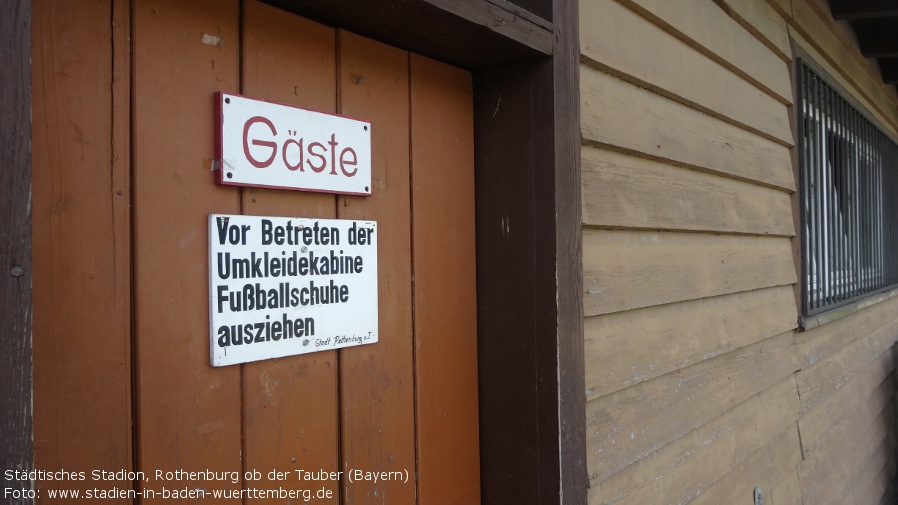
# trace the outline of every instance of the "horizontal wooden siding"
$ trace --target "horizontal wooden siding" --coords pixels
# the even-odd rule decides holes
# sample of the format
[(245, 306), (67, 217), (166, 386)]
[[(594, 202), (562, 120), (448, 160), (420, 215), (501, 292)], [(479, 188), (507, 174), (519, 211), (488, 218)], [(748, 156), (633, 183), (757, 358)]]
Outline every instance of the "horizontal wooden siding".
[(898, 338), (898, 302), (893, 298), (808, 332), (798, 332), (796, 187), (791, 69), (794, 43), (818, 58), (886, 128), (894, 129), (895, 99), (873, 76), (824, 6), (814, 0), (599, 0), (581, 3), (581, 103), (585, 340), (589, 503), (750, 503), (756, 486), (761, 488), (765, 504), (840, 503), (878, 503), (895, 471), (895, 343)]

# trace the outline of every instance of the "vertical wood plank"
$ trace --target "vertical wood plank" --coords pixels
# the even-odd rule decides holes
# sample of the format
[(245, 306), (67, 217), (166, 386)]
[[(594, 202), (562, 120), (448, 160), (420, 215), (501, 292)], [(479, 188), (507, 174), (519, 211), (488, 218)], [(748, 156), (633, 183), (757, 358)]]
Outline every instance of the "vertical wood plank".
[[(0, 73), (0, 157), (0, 219), (0, 296), (0, 345), (5, 350), (0, 355), (0, 434), (0, 467), (8, 470), (33, 468), (32, 413), (32, 227), (30, 206), (32, 179), (32, 162), (30, 150), (32, 138), (31, 102), (32, 0), (15, 0), (0, 3), (0, 62), (4, 70)], [(14, 500), (7, 498), (2, 503), (32, 504), (32, 499)], [(3, 471), (0, 482), (4, 488), (13, 484)]]
[(536, 388), (521, 385), (538, 384), (538, 341), (549, 334), (540, 330), (541, 318), (534, 309), (540, 288), (548, 292), (536, 266), (538, 243), (543, 238), (543, 248), (554, 243), (550, 228), (533, 226), (538, 213), (534, 172), (538, 165), (531, 149), (507, 149), (509, 145), (534, 145), (534, 106), (532, 86), (520, 83), (532, 83), (534, 73), (528, 64), (505, 66), (478, 73), (475, 79), (475, 121), (484, 125), (476, 130), (476, 163), (478, 337), (482, 499), (484, 503), (517, 503), (536, 498), (540, 480), (541, 458), (540, 443), (546, 438), (540, 432), (540, 403)]
[(343, 470), (408, 472), (409, 482), (389, 481), (344, 483), (346, 504), (415, 504), (414, 388), (412, 335), (410, 241), (408, 53), (346, 32), (340, 32), (340, 113), (348, 116), (372, 121), (372, 195), (368, 197), (342, 197), (338, 210), (339, 218), (374, 220), (378, 221), (378, 279), (379, 339), (376, 344), (340, 349)]
[[(80, 471), (130, 469), (132, 465), (131, 396), (131, 357), (129, 159), (127, 5), (118, 5), (114, 12), (112, 0), (68, 4), (43, 0), (35, 2), (34, 84), (40, 91), (33, 100), (34, 121), (33, 154), (34, 263), (37, 274), (34, 279), (35, 465), (40, 469)], [(38, 482), (37, 488), (93, 488), (91, 481), (58, 483)], [(111, 20), (114, 13), (122, 23), (114, 33)], [(113, 104), (124, 110), (125, 117), (114, 115)], [(129, 503), (125, 498), (110, 503)]]
[[(272, 469), (291, 472), (286, 487), (307, 488), (313, 483), (297, 483), (294, 470), (333, 472), (339, 470), (338, 441), (338, 371), (336, 351), (327, 351), (244, 364), (244, 380), (245, 466), (266, 472)], [(336, 75), (335, 30), (255, 1), (247, 1), (244, 10), (243, 92), (248, 96), (330, 113), (336, 112)], [(242, 193), (243, 213), (250, 215), (289, 216), (335, 218), (335, 199), (333, 195), (290, 191), (243, 188)], [(315, 482), (315, 490), (325, 487), (339, 497), (339, 481)], [(251, 503), (282, 503), (276, 500), (250, 499)], [(260, 487), (278, 487), (272, 483), (261, 483)]]
[[(209, 168), (214, 152), (213, 96), (216, 91), (236, 92), (238, 82), (239, 2), (208, 0), (185, 3), (173, 0), (135, 0), (133, 16), (133, 137), (135, 296), (139, 470), (237, 471), (241, 470), (241, 388), (239, 367), (212, 368), (209, 363), (208, 270), (207, 218), (209, 213), (239, 213), (239, 190), (215, 186)], [(236, 487), (229, 483), (187, 483), (208, 489)], [(158, 496), (142, 503), (173, 503)], [(157, 491), (166, 483), (155, 483)]]
[[(547, 160), (553, 174), (553, 208), (546, 204), (540, 209), (553, 209), (555, 243), (553, 256), (555, 268), (554, 300), (544, 298), (539, 307), (550, 307), (555, 302), (554, 339), (556, 354), (543, 352), (549, 359), (540, 378), (545, 378), (553, 387), (558, 403), (558, 419), (552, 419), (550, 432), (558, 438), (558, 458), (547, 462), (543, 475), (553, 476), (559, 472), (559, 494), (545, 498), (545, 503), (586, 503), (588, 486), (585, 424), (580, 421), (585, 418), (585, 373), (584, 324), (582, 250), (581, 164), (579, 30), (580, 0), (553, 1), (554, 37), (551, 84), (544, 76), (534, 99), (542, 104), (542, 114), (537, 114), (534, 121), (540, 135), (551, 135), (553, 145), (551, 161)], [(546, 110), (552, 101), (551, 112)]]
[(411, 55), (411, 125), (413, 232), (414, 314), (419, 503), (425, 505), (444, 503), (480, 503), (479, 462), (475, 269), (472, 84), (470, 73), (417, 55)]

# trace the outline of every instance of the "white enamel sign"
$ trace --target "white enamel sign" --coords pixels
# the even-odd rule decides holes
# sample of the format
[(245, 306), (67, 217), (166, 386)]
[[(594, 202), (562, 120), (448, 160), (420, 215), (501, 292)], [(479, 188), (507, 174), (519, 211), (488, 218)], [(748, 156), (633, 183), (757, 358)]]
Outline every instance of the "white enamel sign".
[(356, 195), (371, 195), (371, 123), (248, 98), (232, 94), (218, 93), (216, 97), (217, 119), (217, 160), (216, 180), (217, 184), (288, 189)]
[(377, 342), (378, 336), (377, 256), (377, 223), (372, 221), (340, 220), (212, 214), (209, 218), (210, 330), (212, 366), (221, 366)]

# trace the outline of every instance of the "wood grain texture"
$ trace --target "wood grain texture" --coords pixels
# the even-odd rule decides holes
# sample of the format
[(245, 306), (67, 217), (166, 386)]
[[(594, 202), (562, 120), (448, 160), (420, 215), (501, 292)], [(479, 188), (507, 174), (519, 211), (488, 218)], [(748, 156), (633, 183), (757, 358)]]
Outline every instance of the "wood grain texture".
[[(880, 460), (879, 466), (885, 462), (881, 459), (887, 445), (894, 445), (895, 401), (890, 401), (881, 405), (881, 411), (872, 418), (857, 419), (851, 432), (831, 446), (828, 453), (820, 453), (799, 463), (798, 468), (802, 486), (802, 496), (805, 503), (812, 502), (826, 504), (845, 503), (846, 499), (851, 500), (848, 490), (862, 477), (866, 466), (872, 460)], [(874, 476), (881, 467), (872, 469)]]
[[(632, 504), (656, 503), (661, 504), (688, 503), (720, 478), (729, 473), (739, 464), (792, 426), (798, 412), (798, 399), (793, 378), (789, 376), (780, 382), (743, 402), (697, 429), (604, 481), (599, 481), (590, 473), (589, 505), (597, 505), (605, 503)], [(602, 456), (590, 453), (590, 459)]]
[[(89, 471), (97, 469), (130, 469), (132, 465), (131, 396), (130, 213), (127, 106), (128, 102), (127, 6), (113, 10), (113, 1), (94, 1), (87, 4), (65, 5), (40, 0), (34, 4), (34, 86), (41, 91), (34, 96), (33, 179), (34, 326), (34, 455), (36, 468), (51, 470)], [(62, 484), (44, 481), (36, 484), (38, 490), (66, 488), (85, 489), (95, 486), (89, 481)], [(114, 33), (112, 21), (114, 13), (122, 24)], [(112, 503), (127, 503), (128, 499), (116, 499)]]
[[(877, 454), (881, 460), (871, 459), (868, 463), (860, 479), (850, 486), (846, 494), (853, 498), (858, 497), (860, 503), (870, 503), (874, 505), (887, 505), (893, 502), (893, 498), (887, 494), (892, 487), (898, 464), (895, 463), (893, 454), (895, 447), (894, 437), (890, 437), (883, 442), (889, 444), (884, 446), (885, 450)], [(874, 465), (879, 464), (884, 458), (885, 462), (879, 473), (874, 475), (873, 471)]]
[(336, 26), (403, 49), (413, 49), (416, 53), (469, 69), (486, 69), (517, 61), (547, 58), (553, 50), (553, 35), (543, 24), (532, 21), (530, 16), (519, 16), (486, 0), (467, 1), (461, 0), (431, 0), (411, 2), (402, 0), (323, 2), (319, 0), (268, 0), (269, 4), (331, 26)]
[(799, 333), (796, 339), (798, 346), (798, 352), (803, 368), (807, 368), (821, 360), (836, 353), (851, 342), (864, 336), (893, 320), (898, 309), (898, 299), (893, 298), (848, 316), (811, 330)]
[[(134, 2), (133, 23), (133, 106), (135, 309), (139, 469), (166, 469), (242, 471), (241, 367), (211, 368), (209, 362), (208, 273), (208, 213), (238, 214), (240, 210), (239, 189), (215, 186), (209, 167), (214, 154), (213, 97), (216, 91), (237, 92), (239, 61), (239, 2), (208, 1), (185, 4), (171, 0), (142, 0)], [(222, 38), (222, 46), (203, 43), (203, 33)], [(209, 489), (242, 485), (209, 483)], [(157, 497), (143, 503), (172, 503)]]
[(792, 331), (782, 334), (619, 391), (587, 403), (587, 452), (595, 456), (589, 467), (589, 473), (603, 480), (651, 454), (790, 375), (797, 369)]
[(761, 235), (794, 236), (795, 232), (790, 195), (786, 192), (612, 151), (585, 146), (582, 150), (582, 181), (583, 221), (585, 225), (614, 228), (631, 228), (754, 234)]
[(551, 54), (553, 45), (552, 30), (531, 22), (524, 17), (520, 17), (508, 10), (494, 7), (486, 0), (423, 0), (433, 6), (450, 12), (474, 25), (483, 27), (496, 32), (508, 39), (546, 55)]
[(444, 503), (480, 503), (477, 389), (475, 261), (474, 234), (474, 201), (472, 85), (470, 73), (412, 54), (411, 63), (411, 153), (413, 222), (412, 226), (417, 440), (418, 448), (418, 500), (421, 505)]
[[(379, 339), (376, 344), (342, 349), (340, 355), (341, 438), (343, 469), (357, 468), (372, 471), (413, 471), (416, 466), (412, 313), (409, 142), (409, 53), (345, 32), (339, 32), (339, 63), (340, 114), (372, 120), (372, 195), (368, 197), (339, 197), (338, 216), (342, 219), (364, 219), (378, 221), (378, 268)], [(416, 486), (411, 482), (344, 482), (344, 503), (388, 504), (415, 504)]]
[(584, 254), (584, 306), (587, 316), (763, 288), (793, 284), (796, 280), (790, 239), (696, 234), (593, 230), (584, 230), (583, 240)]
[[(291, 472), (297, 469), (322, 469), (328, 472), (341, 471), (339, 451), (338, 362), (337, 351), (326, 351), (243, 364), (243, 451), (244, 467)], [(255, 1), (249, 1), (244, 4), (243, 92), (251, 97), (329, 113), (337, 112), (336, 55), (336, 35), (334, 29), (301, 18)], [(245, 188), (240, 190), (243, 214), (254, 215), (336, 218), (334, 195), (290, 191)], [(338, 501), (342, 488), (339, 481), (331, 480), (319, 484), (332, 492)], [(264, 481), (251, 486), (275, 489), (283, 483)], [(273, 500), (247, 500), (251, 503), (281, 503)]]
[[(551, 213), (541, 210), (538, 215), (543, 220), (554, 219), (555, 245), (548, 259), (538, 258), (541, 264), (554, 264), (555, 284), (541, 298), (538, 306), (543, 314), (554, 303), (557, 310), (554, 320), (546, 318), (544, 325), (549, 331), (537, 330), (540, 341), (548, 343), (550, 348), (541, 347), (538, 352), (543, 355), (540, 382), (553, 386), (549, 399), (557, 398), (558, 408), (551, 402), (543, 401), (542, 433), (550, 433), (551, 437), (542, 436), (544, 448), (541, 452), (550, 456), (544, 461), (540, 489), (550, 490), (541, 499), (541, 504), (572, 503), (586, 503), (588, 486), (585, 432), (582, 421), (585, 417), (584, 378), (585, 359), (583, 339), (582, 268), (581, 213), (580, 190), (582, 185), (580, 159), (580, 110), (579, 19), (582, 2), (576, 0), (552, 1), (555, 32), (553, 52), (551, 87), (544, 79), (539, 82), (537, 100), (544, 108), (552, 96), (552, 112), (536, 115), (535, 128), (540, 138), (550, 137), (554, 147), (553, 158), (534, 167), (541, 174), (545, 167), (552, 167), (554, 190), (551, 198), (554, 208), (546, 200), (538, 201), (539, 209), (554, 209)], [(545, 335), (552, 335), (553, 328), (556, 332), (555, 343)], [(554, 451), (557, 437), (558, 457)], [(558, 482), (558, 492), (554, 488), (554, 482)], [(556, 471), (561, 475), (555, 480)]]
[(785, 104), (793, 102), (792, 88), (786, 64), (771, 50), (717, 6), (706, 0), (686, 0), (676, 3), (665, 0), (618, 0), (623, 4), (639, 13), (718, 62), (772, 94)]
[[(864, 466), (854, 480), (847, 483), (840, 494), (843, 500), (852, 500), (857, 499), (859, 503), (890, 503), (889, 497), (886, 496), (886, 488), (892, 483), (897, 465), (895, 459), (896, 440), (894, 419), (885, 422), (891, 422), (886, 435), (871, 457), (860, 464)], [(890, 406), (894, 410), (895, 404)]]
[(582, 132), (584, 140), (642, 154), (655, 159), (663, 159), (726, 176), (755, 182), (791, 191), (795, 191), (795, 180), (788, 148), (650, 91), (590, 68), (581, 68)]
[(551, 10), (552, 2), (544, 0), (514, 0), (513, 2), (508, 0), (486, 0), (486, 2), (509, 12), (547, 30), (552, 31), (553, 27)]
[(766, 0), (766, 3), (780, 14), (784, 19), (788, 21), (792, 16), (792, 11), (791, 0)]
[(586, 399), (592, 400), (610, 393), (732, 351), (795, 328), (796, 324), (796, 308), (792, 288), (788, 285), (640, 309), (587, 318), (585, 322), (586, 381)]
[(554, 185), (545, 179), (555, 174), (545, 174), (537, 181), (537, 174), (545, 162), (537, 158), (535, 149), (506, 149), (510, 145), (545, 145), (551, 141), (534, 126), (547, 123), (536, 121), (533, 80), (546, 79), (545, 72), (538, 72), (528, 65), (512, 65), (481, 73), (475, 81), (475, 120), (483, 127), (475, 129), (475, 144), (482, 147), (475, 150), (477, 227), (478, 351), (480, 414), (482, 499), (484, 503), (514, 503), (558, 491), (558, 478), (552, 491), (540, 485), (543, 472), (553, 473), (548, 463), (554, 456), (541, 450), (546, 441), (555, 439), (541, 430), (557, 413), (558, 398), (546, 402), (554, 405), (555, 411), (545, 415), (542, 409), (550, 410), (552, 406), (543, 404), (542, 398), (550, 395), (553, 385), (542, 386), (542, 364), (557, 356), (557, 350), (540, 352), (539, 341), (556, 332), (554, 301), (550, 310), (541, 311), (522, 309), (536, 306), (555, 289), (555, 273), (536, 267), (548, 248), (554, 251), (555, 227), (545, 222), (547, 215), (537, 213), (539, 196), (554, 191)]
[(775, 505), (801, 505), (801, 489), (796, 467), (801, 459), (799, 434), (796, 427), (792, 426), (769, 442), (763, 447), (750, 456), (689, 503), (693, 505), (710, 505), (750, 503), (756, 486), (761, 488), (763, 502)]
[[(858, 436), (858, 423), (862, 424), (876, 417), (883, 409), (884, 403), (894, 398), (896, 393), (896, 386), (890, 376), (876, 384), (871, 384), (877, 380), (880, 366), (872, 366), (863, 372), (871, 377), (857, 376), (858, 384), (851, 385), (856, 391), (856, 395), (840, 399), (842, 404), (833, 404), (820, 408), (829, 410), (830, 417), (828, 425), (823, 425), (818, 437), (803, 440), (801, 454), (803, 459), (808, 460), (814, 458), (823, 461), (834, 454), (833, 446), (843, 439)], [(805, 430), (806, 436), (810, 437), (815, 433), (811, 430)], [(862, 391), (866, 388), (870, 390)]]
[[(500, 0), (486, 0), (491, 3), (502, 6), (508, 10), (511, 10), (516, 13), (520, 10), (527, 9), (520, 15), (527, 15), (529, 17), (537, 18), (538, 23), (551, 25), (553, 18), (553, 8), (554, 2), (547, 0), (514, 0), (510, 1)], [(506, 3), (510, 6), (505, 7)]]
[[(782, 102), (663, 29), (613, 0), (599, 0), (584, 3), (581, 19), (581, 59), (588, 64), (597, 67), (721, 119), (787, 146), (793, 143), (787, 108)], [(787, 76), (789, 68), (780, 60), (780, 72)], [(701, 8), (719, 10), (717, 6), (709, 2)]]
[(873, 408), (875, 413), (881, 410), (883, 393), (872, 393), (891, 375), (895, 368), (894, 356), (884, 356), (872, 363), (867, 368), (845, 384), (834, 394), (798, 418), (798, 424), (802, 439), (803, 455), (806, 457), (814, 452), (828, 452), (821, 448), (826, 446), (841, 427), (851, 426), (852, 417), (868, 399), (874, 403), (864, 408)]
[(851, 89), (870, 103), (877, 111), (885, 117), (889, 128), (894, 132), (898, 127), (898, 100), (887, 93), (882, 82), (864, 59), (855, 45), (839, 37), (833, 21), (829, 16), (822, 16), (819, 9), (814, 8), (807, 0), (793, 0), (793, 16), (789, 26), (802, 35), (803, 39), (811, 44), (829, 64), (833, 65), (845, 80), (851, 84)]
[[(0, 467), (7, 469), (29, 469), (34, 467), (33, 439), (32, 346), (32, 232), (31, 209), (32, 163), (30, 148), (32, 144), (32, 2), (28, 0), (16, 0), (0, 3), (0, 61), (4, 69), (0, 74), (0, 147), (0, 226), (0, 285), (0, 345), (4, 350), (0, 359), (0, 431)], [(30, 504), (33, 500), (4, 498), (5, 503)], [(8, 481), (4, 472), (0, 478), (3, 488), (16, 484)]]
[(716, 4), (784, 61), (789, 62), (793, 59), (789, 38), (787, 22), (780, 11), (765, 1), (745, 0), (714, 0)]
[(845, 347), (837, 353), (797, 373), (796, 378), (802, 401), (802, 412), (807, 412), (834, 393), (853, 377), (864, 369), (885, 352), (892, 348), (898, 339), (898, 333), (895, 329), (896, 318)]

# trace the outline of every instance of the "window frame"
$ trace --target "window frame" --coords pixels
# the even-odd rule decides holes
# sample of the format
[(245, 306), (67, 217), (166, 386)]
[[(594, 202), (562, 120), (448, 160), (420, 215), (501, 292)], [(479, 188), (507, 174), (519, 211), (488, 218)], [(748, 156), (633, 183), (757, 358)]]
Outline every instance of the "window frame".
[(865, 306), (898, 294), (898, 229), (898, 179), (898, 142), (878, 126), (877, 122), (824, 72), (803, 56), (795, 59), (797, 139), (796, 144), (799, 175), (798, 200), (801, 277), (800, 284), (801, 328), (808, 329), (845, 314), (845, 306)]

